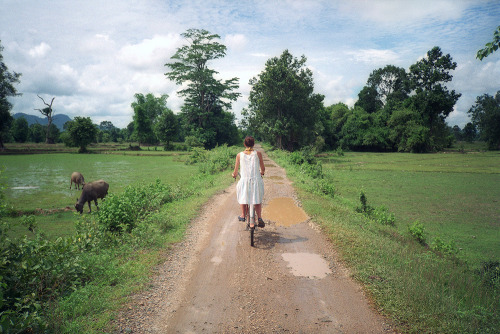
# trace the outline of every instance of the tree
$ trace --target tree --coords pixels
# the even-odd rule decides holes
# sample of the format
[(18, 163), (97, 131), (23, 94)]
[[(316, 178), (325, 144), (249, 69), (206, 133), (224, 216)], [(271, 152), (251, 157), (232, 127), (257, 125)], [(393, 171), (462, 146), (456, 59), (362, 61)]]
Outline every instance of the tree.
[(53, 97), (50, 103), (45, 102), (45, 100), (37, 94), (37, 95), (47, 107), (43, 109), (34, 109), (38, 111), (43, 115), (46, 116), (48, 121), (46, 135), (46, 143), (49, 144), (54, 144), (54, 140), (50, 135), (50, 129), (52, 124), (53, 112), (52, 106), (54, 101), (55, 97)]
[(368, 86), (377, 90), (377, 98), (381, 101), (384, 106), (390, 102), (399, 102), (407, 98), (410, 91), (407, 73), (406, 73), (405, 69), (397, 67), (393, 65), (388, 65), (383, 68), (375, 70), (371, 73), (367, 81)]
[(435, 47), (427, 52), (427, 56), (410, 67), (409, 79), (413, 93), (405, 102), (407, 108), (411, 108), (419, 112), (422, 116), (423, 125), (428, 128), (430, 138), (428, 150), (433, 150), (442, 148), (447, 139), (448, 131), (444, 131), (445, 127), (445, 119), (453, 110), (454, 106), (461, 95), (453, 90), (450, 92), (444, 84), (452, 80), (453, 76), (449, 72), (455, 69), (457, 65), (452, 59), (449, 54), (443, 55), (440, 47)]
[(27, 120), (23, 117), (21, 117), (15, 120), (14, 121), (11, 129), (12, 137), (13, 135), (15, 141), (20, 143), (24, 143), (28, 140), (29, 132), (29, 126)]
[(227, 111), (231, 109), (231, 105), (241, 94), (233, 91), (239, 88), (237, 77), (227, 80), (216, 80), (215, 75), (219, 73), (207, 66), (210, 61), (224, 57), (226, 53), (226, 46), (216, 41), (220, 36), (204, 30), (190, 29), (182, 35), (189, 43), (179, 48), (171, 58), (174, 62), (164, 64), (171, 70), (165, 74), (168, 79), (186, 87), (179, 91), (178, 95), (185, 98), (181, 111), (184, 115), (183, 119), (186, 135), (196, 135), (205, 145), (208, 149), (213, 144), (218, 130), (210, 127), (212, 118), (224, 118), (223, 114), (217, 111)]
[(500, 46), (500, 27), (499, 25), (494, 33), (494, 34), (492, 42), (487, 43), (484, 48), (477, 51), (476, 58), (482, 61), (482, 59), (494, 52), (497, 51)]
[(286, 49), (280, 57), (275, 57), (267, 60), (264, 71), (257, 76), (251, 79), (249, 83), (252, 87), (249, 98), (249, 106), (244, 115), (250, 130), (280, 149), (294, 150), (313, 143), (318, 135), (316, 131), (316, 124), (319, 119), (319, 114), (323, 106), (324, 95), (314, 94), (312, 71), (306, 67), (306, 57), (296, 58)]
[(120, 135), (119, 130), (119, 129), (114, 126), (112, 122), (108, 121), (102, 121), (99, 126), (99, 130), (100, 130), (102, 134), (101, 137), (101, 142), (107, 142), (111, 141), (113, 142), (117, 142)]
[(13, 118), (10, 112), (12, 108), (12, 105), (7, 98), (21, 95), (17, 91), (13, 85), (20, 82), (21, 73), (12, 72), (12, 73), (8, 71), (8, 67), (4, 63), (2, 54), (3, 48), (0, 40), (0, 149), (4, 149), (3, 138), (8, 134), (10, 126), (13, 120)]
[(67, 136), (65, 139), (65, 145), (72, 147), (79, 147), (78, 153), (83, 153), (87, 151), (87, 146), (93, 142), (95, 142), (98, 129), (96, 125), (94, 125), (89, 117), (82, 117), (76, 116), (73, 121), (67, 122)]
[(134, 135), (137, 139), (140, 145), (141, 143), (152, 144), (156, 144), (158, 140), (155, 135), (154, 131), (154, 125), (158, 118), (164, 111), (168, 109), (166, 105), (168, 96), (166, 94), (156, 98), (152, 93), (148, 93), (145, 97), (143, 94), (138, 93), (134, 95), (136, 99), (131, 105), (134, 110), (134, 114), (133, 118), (134, 122)]
[(463, 130), (462, 131), (463, 135), (463, 139), (468, 142), (472, 142), (476, 139), (477, 133), (476, 127), (473, 125), (474, 124), (470, 122), (465, 125)]
[(495, 98), (487, 94), (477, 97), (476, 102), (469, 110), (468, 112), (471, 116), (472, 124), (479, 129), (481, 139), (485, 140), (487, 142), (489, 149), (500, 149), (500, 91), (497, 91)]
[(369, 113), (373, 113), (383, 107), (383, 103), (380, 99), (377, 92), (376, 88), (369, 86), (365, 86), (358, 95), (358, 100), (355, 104), (355, 107), (359, 107), (363, 109)]
[(35, 123), (36, 124), (31, 124), (29, 128), (29, 140), (30, 142), (39, 143), (43, 141), (45, 136), (46, 132), (41, 124)]
[(158, 139), (159, 139), (165, 143), (164, 147), (167, 149), (170, 149), (170, 142), (176, 139), (178, 135), (178, 122), (174, 113), (170, 109), (166, 109), (168, 110), (163, 111), (155, 125), (155, 133)]

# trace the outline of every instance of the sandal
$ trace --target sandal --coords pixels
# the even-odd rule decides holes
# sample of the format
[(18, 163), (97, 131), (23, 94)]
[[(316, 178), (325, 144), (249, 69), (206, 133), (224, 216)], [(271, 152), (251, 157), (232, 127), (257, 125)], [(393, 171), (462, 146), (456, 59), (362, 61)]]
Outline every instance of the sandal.
[(265, 227), (265, 223), (262, 218), (258, 218), (258, 227), (263, 228)]
[(238, 216), (238, 220), (241, 222), (244, 222), (245, 221), (245, 217)]

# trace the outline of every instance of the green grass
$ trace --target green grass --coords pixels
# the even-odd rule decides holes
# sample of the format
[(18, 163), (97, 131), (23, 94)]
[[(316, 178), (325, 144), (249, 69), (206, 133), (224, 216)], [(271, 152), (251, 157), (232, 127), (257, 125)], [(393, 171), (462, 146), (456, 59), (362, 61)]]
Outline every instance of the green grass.
[[(80, 286), (70, 294), (44, 305), (44, 316), (48, 316), (49, 332), (66, 333), (102, 333), (114, 332), (112, 322), (131, 294), (148, 287), (154, 267), (163, 261), (172, 244), (181, 241), (190, 222), (198, 213), (201, 206), (216, 192), (226, 188), (233, 181), (226, 171), (210, 175), (201, 175), (199, 165), (186, 165), (185, 160), (189, 157), (183, 152), (167, 152), (136, 155), (132, 152), (111, 151), (107, 154), (70, 154), (66, 153), (48, 154), (1, 155), (0, 163), (3, 167), (2, 180), (8, 187), (5, 191), (5, 198), (12, 211), (27, 214), (35, 214), (36, 230), (48, 236), (49, 242), (61, 237), (75, 237), (75, 231), (84, 232), (85, 240), (95, 246), (100, 242), (96, 235), (112, 237), (105, 232), (96, 233), (96, 212), (93, 207), (92, 214), (77, 215), (73, 207), (76, 197), (81, 191), (69, 190), (69, 177), (72, 171), (82, 171), (87, 181), (99, 178), (105, 179), (110, 185), (110, 192), (121, 194), (127, 185), (139, 186), (154, 182), (158, 178), (164, 183), (171, 184), (185, 196), (166, 204), (139, 223), (132, 233), (117, 235), (104, 247), (81, 253), (79, 257), (84, 258), (84, 267), (98, 268), (98, 275), (93, 272), (92, 280)], [(10, 216), (1, 218), (13, 227), (14, 242), (23, 235), (34, 236), (22, 224), (23, 216)], [(73, 244), (80, 244), (80, 233), (76, 239), (69, 238)], [(19, 186), (34, 186), (34, 189), (11, 189)], [(231, 153), (231, 162), (235, 153)]]
[[(474, 154), (430, 154), (424, 155), (389, 153), (347, 153), (342, 157), (332, 154), (322, 154), (324, 179), (312, 179), (303, 173), (304, 168), (291, 165), (285, 152), (268, 152), (279, 164), (284, 166), (297, 188), (304, 209), (325, 231), (355, 278), (361, 282), (378, 311), (390, 318), (398, 330), (407, 333), (497, 333), (500, 325), (499, 285), (494, 283), (495, 272), (490, 276), (479, 274), (481, 260), (499, 261), (499, 242), (498, 209), (495, 203), (499, 197), (499, 152), (485, 152)], [(356, 210), (361, 206), (358, 195), (362, 189), (366, 195), (370, 206), (377, 207), (383, 205), (395, 213), (395, 226), (381, 224)], [(454, 241), (462, 248), (457, 255), (448, 255), (432, 249), (432, 241), (437, 235), (446, 242)], [(420, 244), (408, 233), (408, 224), (417, 218), (424, 224), (429, 246)], [(317, 191), (325, 181), (335, 185), (337, 191), (334, 197)]]
[(404, 233), (410, 223), (418, 220), (425, 226), (430, 242), (436, 237), (455, 242), (461, 250), (461, 255), (475, 265), (479, 265), (481, 261), (497, 259), (500, 252), (500, 210), (500, 152), (483, 152), (467, 154), (425, 154), (419, 155), (399, 153), (347, 153), (342, 157), (329, 156), (322, 158), (325, 162), (323, 167), (328, 178), (332, 181), (340, 195), (353, 203), (359, 203), (359, 196), (361, 189), (366, 195), (371, 206), (383, 205), (395, 214), (399, 232)]
[[(81, 195), (81, 190), (69, 189), (71, 172), (78, 171), (83, 174), (86, 182), (103, 179), (110, 184), (109, 193), (119, 193), (128, 185), (133, 185), (153, 182), (158, 177), (163, 183), (174, 184), (181, 182), (197, 170), (196, 166), (189, 166), (184, 163), (185, 155), (179, 155), (138, 156), (115, 154), (75, 154), (62, 153), (58, 154), (41, 154), (7, 155), (1, 155), (0, 168), (4, 168), (3, 175), (6, 181), (7, 188), (5, 192), (7, 205), (13, 207), (15, 211), (32, 212), (37, 209), (50, 210), (68, 208), (73, 209), (77, 198)], [(12, 189), (16, 187), (32, 187), (27, 189)]]

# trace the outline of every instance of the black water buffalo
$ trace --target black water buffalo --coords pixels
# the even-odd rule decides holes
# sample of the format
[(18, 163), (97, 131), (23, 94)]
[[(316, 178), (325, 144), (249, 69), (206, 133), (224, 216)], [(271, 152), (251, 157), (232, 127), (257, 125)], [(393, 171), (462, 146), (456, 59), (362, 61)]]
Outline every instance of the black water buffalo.
[(110, 185), (103, 180), (99, 180), (97, 181), (91, 182), (84, 185), (83, 188), (82, 193), (80, 197), (77, 201), (75, 205), (76, 210), (81, 214), (83, 213), (83, 208), (86, 201), (89, 207), (89, 214), (91, 211), (91, 201), (94, 201), (98, 210), (98, 206), (97, 199), (99, 198), (103, 199), (107, 194)]
[(78, 185), (78, 191), (81, 184), (82, 186), (82, 188), (85, 184), (85, 183), (83, 175), (79, 172), (73, 172), (71, 176), (70, 190), (71, 188), (73, 183), (75, 183), (75, 189)]

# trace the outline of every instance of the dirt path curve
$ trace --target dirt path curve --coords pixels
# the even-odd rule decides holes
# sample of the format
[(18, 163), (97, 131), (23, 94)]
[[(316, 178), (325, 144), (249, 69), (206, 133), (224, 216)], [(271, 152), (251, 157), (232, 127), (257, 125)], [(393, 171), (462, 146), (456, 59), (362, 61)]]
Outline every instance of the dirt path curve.
[[(264, 154), (266, 168), (263, 216), (267, 227), (256, 231), (255, 248), (249, 246), (249, 232), (245, 230), (245, 223), (238, 222), (239, 207), (235, 196), (236, 182), (204, 207), (200, 216), (192, 223), (185, 241), (177, 246), (170, 254), (165, 264), (160, 267), (150, 289), (135, 297), (117, 321), (118, 333), (385, 333), (392, 332), (389, 325), (373, 310), (359, 286), (349, 276), (347, 271), (341, 266), (331, 245), (308, 218), (298, 206), (292, 185), (286, 178), (284, 171)], [(281, 213), (292, 213), (293, 217), (301, 219), (293, 224), (278, 221), (280, 216), (272, 208), (278, 199), (288, 199), (290, 204), (279, 203)], [(276, 221), (269, 221), (270, 217), (278, 217)]]

